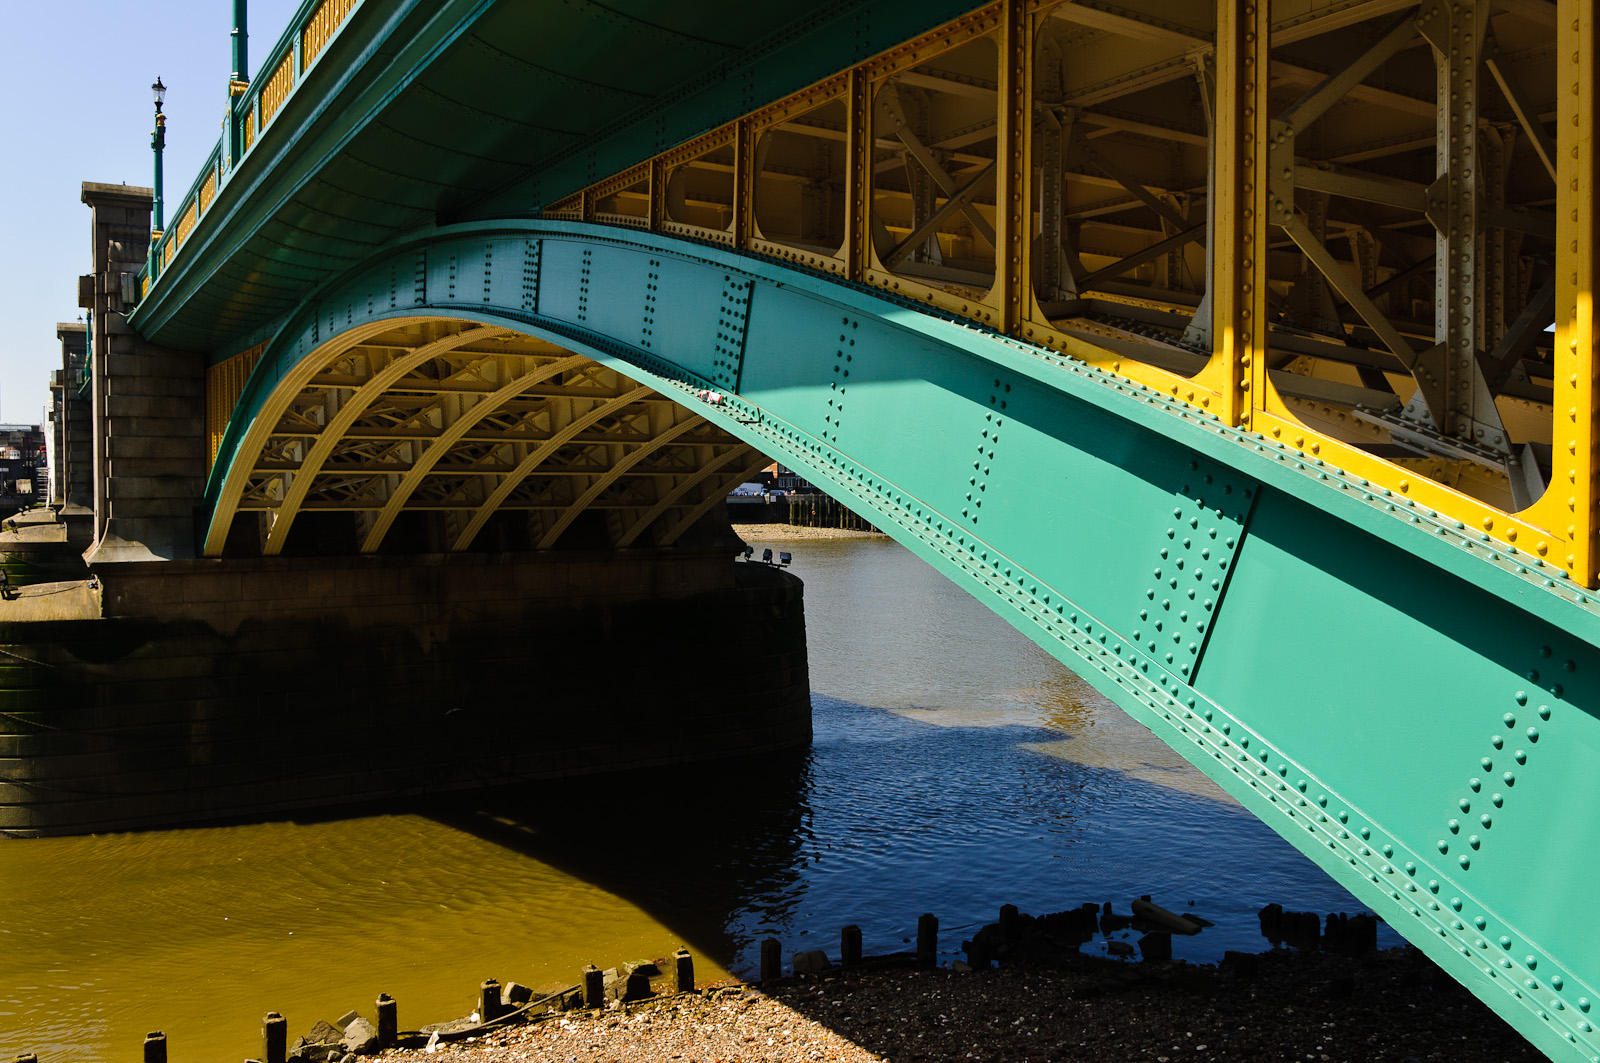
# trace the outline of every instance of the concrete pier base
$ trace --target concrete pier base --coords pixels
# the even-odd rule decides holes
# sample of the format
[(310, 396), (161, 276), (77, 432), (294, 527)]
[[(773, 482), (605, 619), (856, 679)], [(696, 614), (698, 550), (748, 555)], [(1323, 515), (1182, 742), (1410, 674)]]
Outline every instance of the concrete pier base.
[(16, 835), (71, 834), (189, 823), (494, 784), (740, 756), (806, 744), (811, 734), (801, 583), (786, 571), (728, 561), (725, 550), (218, 560), (96, 566), (103, 617), (0, 622), (0, 832)]

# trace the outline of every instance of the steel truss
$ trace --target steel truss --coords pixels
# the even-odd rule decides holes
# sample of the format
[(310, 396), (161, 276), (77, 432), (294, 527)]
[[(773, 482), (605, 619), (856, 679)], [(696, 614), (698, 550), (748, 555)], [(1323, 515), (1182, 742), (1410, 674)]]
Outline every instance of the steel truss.
[[(298, 516), (310, 512), (348, 515), (353, 549), (378, 553), (402, 514), (427, 514), (432, 540), (453, 551), (471, 549), (495, 513), (517, 513), (527, 546), (554, 547), (584, 512), (603, 517), (604, 536), (595, 546), (668, 545), (767, 459), (702, 417), (589, 359), (504, 329), (418, 318), (380, 330), (359, 330), (338, 339), (304, 362), (298, 379), (275, 392), (275, 408), (265, 411), (244, 451), (254, 455), (234, 510), (259, 522), (261, 553), (282, 553)], [(229, 375), (214, 369), (214, 383)], [(585, 542), (598, 535), (591, 523)]]
[(1598, 582), (1593, 347), (1592, 0), (1468, 0), (1454, 5), (1370, 0), (1007, 2), (990, 6), (552, 205), (545, 216), (617, 223), (734, 246), (860, 281), (1096, 364), (1322, 459), (1564, 567), (1590, 587)]

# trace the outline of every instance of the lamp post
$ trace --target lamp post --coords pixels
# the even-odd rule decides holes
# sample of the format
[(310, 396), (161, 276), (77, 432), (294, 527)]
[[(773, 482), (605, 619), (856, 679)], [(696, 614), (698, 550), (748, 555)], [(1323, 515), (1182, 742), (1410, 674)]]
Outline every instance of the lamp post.
[(249, 119), (241, 104), (249, 85), (248, 35), (247, 28), (247, 0), (233, 0), (232, 69), (229, 81), (229, 102), (225, 124), (227, 131), (227, 148), (224, 165), (229, 169), (244, 153), (244, 123)]
[(247, 0), (234, 0), (233, 6), (232, 53), (232, 71), (230, 77), (231, 82), (249, 82), (247, 15)]
[(165, 118), (162, 109), (166, 88), (158, 77), (151, 87), (155, 105), (155, 126), (151, 142), (154, 157), (152, 227), (153, 234), (158, 234), (164, 230), (163, 205), (163, 177), (162, 162), (164, 146)]

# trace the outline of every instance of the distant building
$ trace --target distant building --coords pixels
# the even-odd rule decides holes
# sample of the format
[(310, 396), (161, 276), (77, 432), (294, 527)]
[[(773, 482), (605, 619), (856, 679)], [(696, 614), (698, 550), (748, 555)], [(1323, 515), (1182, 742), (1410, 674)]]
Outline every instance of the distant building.
[(48, 498), (48, 477), (45, 436), (39, 425), (0, 425), (0, 498), (28, 505)]
[(778, 462), (775, 462), (762, 470), (763, 481), (769, 489), (791, 492), (801, 491), (808, 492), (819, 490), (801, 475)]

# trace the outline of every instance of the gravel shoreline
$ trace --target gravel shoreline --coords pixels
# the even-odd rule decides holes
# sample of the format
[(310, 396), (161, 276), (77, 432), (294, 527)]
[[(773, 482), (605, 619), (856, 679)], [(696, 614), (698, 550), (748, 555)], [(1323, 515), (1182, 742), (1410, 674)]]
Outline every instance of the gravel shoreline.
[(712, 1061), (820, 1061), (906, 1063), (949, 1060), (1102, 1062), (1127, 1060), (1348, 1063), (1536, 1063), (1544, 1058), (1505, 1023), (1413, 949), (1403, 947), (1356, 959), (1283, 949), (1215, 967), (1172, 963), (1138, 964), (1084, 957), (1061, 969), (1008, 968), (972, 971), (867, 965), (757, 986), (736, 984), (550, 1017), (535, 1023), (490, 1031), (469, 1041), (385, 1052), (413, 1063)]
[(737, 535), (748, 542), (861, 539), (889, 539), (885, 533), (860, 530), (764, 523), (736, 523), (731, 526)]

